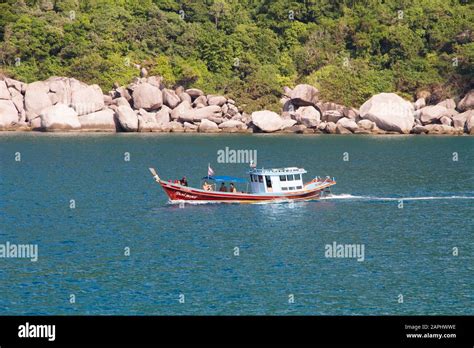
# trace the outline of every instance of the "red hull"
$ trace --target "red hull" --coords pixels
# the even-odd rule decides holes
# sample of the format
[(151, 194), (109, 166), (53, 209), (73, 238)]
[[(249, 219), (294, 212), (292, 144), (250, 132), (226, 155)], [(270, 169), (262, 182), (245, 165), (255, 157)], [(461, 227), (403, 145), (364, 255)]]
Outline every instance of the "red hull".
[(223, 202), (230, 203), (252, 203), (273, 201), (302, 200), (310, 200), (320, 198), (321, 194), (325, 187), (332, 186), (328, 182), (327, 186), (311, 190), (303, 190), (290, 193), (272, 194), (263, 194), (235, 193), (212, 191), (206, 191), (189, 187), (182, 186), (178, 184), (169, 183), (161, 180), (159, 182), (167, 194), (171, 201)]

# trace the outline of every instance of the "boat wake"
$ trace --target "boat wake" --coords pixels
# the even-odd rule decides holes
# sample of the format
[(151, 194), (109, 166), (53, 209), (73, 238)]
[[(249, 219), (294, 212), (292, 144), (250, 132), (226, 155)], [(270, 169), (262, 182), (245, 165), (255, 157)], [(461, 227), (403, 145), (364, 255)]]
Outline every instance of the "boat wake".
[(412, 201), (435, 200), (441, 200), (462, 199), (473, 200), (474, 196), (461, 196), (457, 195), (449, 196), (433, 196), (411, 197), (387, 197), (365, 196), (360, 196), (348, 194), (335, 194), (337, 195), (332, 194), (321, 198), (321, 200), (356, 200), (379, 201), (401, 201), (399, 200), (408, 201)]
[[(365, 196), (346, 194), (331, 194), (312, 201), (324, 200), (323, 201), (333, 200), (362, 201), (414, 201), (437, 200), (474, 200), (474, 196), (462, 196), (458, 195), (448, 196), (431, 196), (409, 197), (387, 197)], [(177, 200), (173, 201), (169, 200), (167, 204), (174, 205), (197, 205), (218, 204), (222, 203), (231, 204), (239, 204), (239, 202), (229, 201), (230, 202), (208, 201), (189, 201)], [(289, 203), (291, 204), (304, 203), (304, 201), (294, 201), (285, 199), (285, 200), (266, 201), (256, 202), (252, 202), (252, 204), (257, 205), (276, 204)]]

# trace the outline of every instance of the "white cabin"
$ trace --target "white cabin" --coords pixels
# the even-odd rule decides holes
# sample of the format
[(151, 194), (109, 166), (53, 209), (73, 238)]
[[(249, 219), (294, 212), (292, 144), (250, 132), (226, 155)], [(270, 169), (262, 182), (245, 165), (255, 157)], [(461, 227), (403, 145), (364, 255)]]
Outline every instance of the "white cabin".
[(250, 193), (283, 193), (302, 190), (303, 188), (303, 180), (302, 175), (307, 173), (303, 168), (291, 167), (286, 168), (264, 169), (253, 169), (249, 171), (250, 179)]

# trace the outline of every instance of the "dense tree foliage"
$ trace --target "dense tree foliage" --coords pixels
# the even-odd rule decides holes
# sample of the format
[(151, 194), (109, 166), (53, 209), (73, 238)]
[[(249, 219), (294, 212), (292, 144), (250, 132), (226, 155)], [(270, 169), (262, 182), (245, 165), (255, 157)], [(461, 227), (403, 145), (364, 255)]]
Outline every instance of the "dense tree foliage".
[(162, 74), (169, 86), (181, 85), (202, 88), (211, 93), (224, 93), (233, 97), (250, 110), (261, 108), (277, 109), (283, 86), (306, 82), (319, 86), (323, 99), (357, 107), (372, 94), (384, 91), (394, 91), (411, 98), (420, 89), (432, 90), (434, 98), (459, 95), (473, 86), (474, 32), (474, 6), (468, 0), (298, 0), (85, 0), (7, 0), (0, 3), (0, 70), (19, 79), (31, 81), (55, 75), (72, 76), (90, 83), (99, 83), (106, 92), (115, 81), (125, 85), (138, 73), (137, 66), (144, 66), (153, 74)]

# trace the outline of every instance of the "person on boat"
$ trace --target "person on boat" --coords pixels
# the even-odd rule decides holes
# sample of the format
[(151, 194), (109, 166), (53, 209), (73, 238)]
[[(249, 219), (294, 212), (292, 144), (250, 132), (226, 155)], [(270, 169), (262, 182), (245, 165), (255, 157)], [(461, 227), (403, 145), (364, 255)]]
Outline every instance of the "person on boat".
[(183, 186), (188, 186), (188, 183), (186, 178), (185, 176), (181, 179), (180, 184)]
[(206, 180), (202, 186), (203, 190), (210, 191), (212, 190), (212, 185), (208, 184)]
[(234, 184), (232, 182), (230, 185), (230, 192), (235, 193), (237, 193), (237, 190)]
[(221, 192), (227, 192), (227, 187), (226, 187), (224, 182), (222, 182), (222, 183), (219, 190)]

